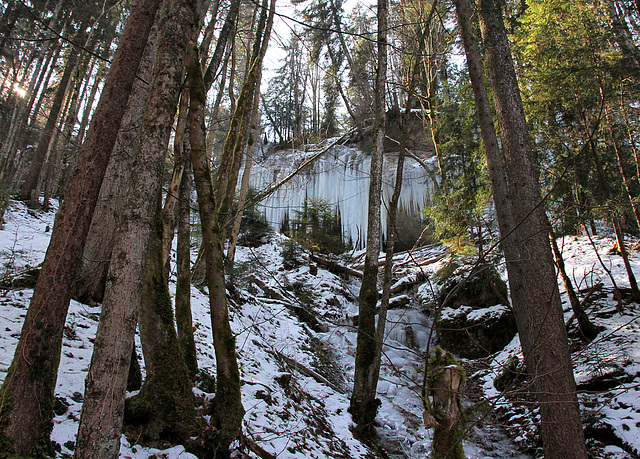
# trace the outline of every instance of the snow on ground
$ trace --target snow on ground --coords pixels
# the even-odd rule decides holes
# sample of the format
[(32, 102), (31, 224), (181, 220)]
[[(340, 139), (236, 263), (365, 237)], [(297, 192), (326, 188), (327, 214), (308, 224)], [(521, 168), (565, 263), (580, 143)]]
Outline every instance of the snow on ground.
[[(280, 458), (364, 458), (376, 456), (353, 437), (348, 409), (352, 380), (356, 339), (354, 319), (357, 314), (358, 282), (344, 279), (310, 263), (305, 253), (287, 261), (296, 267), (285, 270), (281, 253), (285, 238), (275, 235), (269, 243), (257, 248), (239, 248), (233, 273), (229, 276), (230, 314), (236, 337), (243, 384), (244, 434), (266, 451)], [(599, 444), (596, 457), (636, 457), (640, 447), (640, 398), (638, 392), (640, 377), (640, 312), (637, 305), (624, 305), (621, 314), (611, 298), (611, 281), (600, 266), (587, 238), (565, 238), (563, 244), (569, 273), (584, 292), (600, 282), (605, 289), (592, 293), (590, 314), (604, 329), (591, 345), (575, 347), (575, 369), (586, 419), (595, 430), (610, 432), (620, 441)], [(417, 458), (429, 455), (431, 432), (423, 427), (420, 395), (425, 348), (436, 345), (430, 331), (431, 319), (421, 310), (433, 295), (433, 286), (428, 277), (445, 262), (442, 246), (430, 246), (416, 253), (414, 259), (399, 254), (395, 292), (408, 296), (409, 304), (390, 310), (378, 394), (382, 403), (378, 417), (381, 446), (394, 458)], [(536, 412), (500, 397), (492, 382), (510, 356), (521, 352), (517, 337), (504, 350), (490, 357), (485, 365), (470, 374), (484, 396), (495, 402), (494, 414), (472, 426), (464, 448), (469, 458), (529, 457), (516, 446), (532, 447)], [(66, 327), (56, 395), (62, 402), (54, 421), (53, 439), (61, 446), (59, 457), (70, 457), (79, 419), (82, 395), (100, 308), (71, 301)], [(17, 274), (42, 262), (55, 214), (30, 211), (21, 203), (11, 203), (0, 236), (0, 277)], [(6, 377), (32, 291), (15, 289), (0, 290), (0, 381)], [(207, 296), (194, 288), (191, 295), (200, 369), (216, 374)], [(123, 435), (120, 456), (139, 459), (152, 457), (193, 458), (181, 445), (162, 450), (132, 445)], [(627, 286), (620, 256), (608, 254), (613, 240), (598, 237), (593, 240), (620, 288)], [(640, 260), (632, 259), (633, 267), (640, 276)], [(209, 398), (213, 396), (195, 388), (198, 395)], [(254, 453), (243, 450), (244, 457), (256, 457)], [(506, 426), (515, 443), (504, 434)], [(422, 263), (418, 270), (410, 262)], [(567, 319), (572, 315), (567, 304)]]

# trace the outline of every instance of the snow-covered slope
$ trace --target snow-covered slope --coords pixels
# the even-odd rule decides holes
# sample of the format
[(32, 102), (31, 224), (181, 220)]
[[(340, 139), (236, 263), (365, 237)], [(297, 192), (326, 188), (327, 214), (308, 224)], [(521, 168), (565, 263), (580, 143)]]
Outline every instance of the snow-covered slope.
[[(246, 412), (243, 431), (247, 440), (236, 445), (238, 457), (257, 457), (250, 447), (251, 443), (279, 458), (363, 458), (377, 456), (353, 437), (348, 409), (352, 380), (356, 337), (353, 319), (357, 314), (358, 281), (337, 276), (310, 262), (306, 253), (300, 256), (298, 268), (285, 270), (281, 253), (284, 237), (276, 236), (261, 248), (240, 248), (233, 273), (229, 277), (232, 327), (235, 332), (243, 382), (243, 402)], [(589, 426), (611, 432), (616, 440), (595, 445), (596, 457), (633, 457), (640, 448), (640, 396), (640, 345), (639, 308), (636, 304), (625, 305), (619, 314), (608, 290), (612, 284), (601, 268), (586, 237), (564, 240), (568, 269), (582, 290), (602, 282), (604, 289), (595, 293), (589, 312), (604, 329), (592, 345), (576, 346), (575, 361), (581, 399)], [(381, 444), (392, 458), (423, 458), (429, 454), (431, 432), (423, 427), (420, 395), (424, 354), (430, 335), (430, 318), (421, 311), (431, 294), (430, 282), (402, 293), (402, 285), (415, 285), (417, 273), (429, 275), (443, 263), (444, 250), (440, 245), (422, 249), (413, 258), (399, 254), (396, 286), (404, 306), (391, 310), (378, 394), (382, 403), (378, 418)], [(520, 352), (517, 337), (506, 349), (481, 362), (465, 361), (471, 381), (471, 400), (489, 396), (496, 408), (472, 426), (464, 448), (469, 458), (529, 457), (516, 446), (532, 446), (536, 411), (497, 394), (492, 381), (511, 354)], [(78, 425), (84, 385), (100, 308), (72, 302), (67, 322), (57, 388), (60, 405), (52, 437), (60, 446), (59, 457), (70, 457)], [(21, 203), (11, 203), (0, 238), (0, 276), (12, 276), (42, 261), (55, 215), (27, 210)], [(32, 292), (27, 289), (5, 289), (0, 291), (0, 381), (6, 376)], [(215, 375), (215, 362), (206, 295), (193, 288), (192, 304), (200, 368)], [(194, 458), (179, 445), (160, 450), (136, 445), (135, 440), (122, 437), (121, 457)], [(596, 238), (596, 246), (620, 287), (625, 284), (620, 258), (607, 252), (613, 246), (609, 238)], [(209, 399), (212, 395), (195, 388), (198, 395)], [(640, 276), (640, 261), (633, 259), (634, 268)], [(505, 429), (516, 442), (505, 436)], [(571, 315), (567, 302), (567, 319)]]

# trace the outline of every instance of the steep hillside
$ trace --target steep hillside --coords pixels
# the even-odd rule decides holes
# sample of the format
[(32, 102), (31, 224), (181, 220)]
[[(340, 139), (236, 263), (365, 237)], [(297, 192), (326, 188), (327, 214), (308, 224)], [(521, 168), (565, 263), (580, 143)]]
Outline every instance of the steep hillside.
[[(246, 412), (242, 439), (236, 446), (236, 457), (320, 458), (371, 458), (379, 456), (353, 438), (348, 408), (353, 369), (356, 335), (358, 277), (332, 274), (303, 251), (284, 252), (288, 239), (275, 234), (269, 242), (257, 248), (240, 247), (235, 268), (229, 278), (232, 324), (236, 338), (243, 383), (243, 402)], [(611, 299), (610, 281), (602, 272), (587, 238), (565, 239), (564, 250), (570, 271), (590, 306), (589, 313), (603, 329), (597, 339), (587, 346), (574, 339), (575, 367), (590, 445), (595, 457), (637, 457), (640, 444), (638, 432), (640, 419), (640, 333), (638, 304), (622, 304), (620, 313)], [(438, 288), (433, 273), (449, 259), (443, 246), (430, 246), (411, 254), (398, 254), (395, 285), (378, 394), (382, 403), (378, 417), (381, 446), (390, 458), (422, 458), (429, 454), (431, 432), (423, 426), (421, 394), (425, 351), (437, 344), (431, 330), (433, 307)], [(520, 392), (499, 393), (492, 383), (510, 356), (520, 353), (517, 337), (503, 350), (483, 359), (462, 361), (470, 378), (465, 405), (487, 399), (474, 413), (464, 445), (469, 458), (526, 457), (535, 450), (536, 410)], [(42, 261), (55, 214), (28, 211), (21, 203), (11, 203), (0, 238), (1, 273), (5, 285), (0, 292), (0, 381), (5, 376), (15, 348), (30, 295), (28, 270)], [(59, 403), (52, 437), (60, 446), (59, 457), (71, 457), (80, 413), (84, 383), (101, 306), (72, 302), (66, 326), (57, 392)], [(214, 376), (215, 363), (206, 295), (194, 288), (191, 295), (200, 369)], [(153, 448), (136, 445), (136, 432), (130, 429), (122, 438), (121, 457), (142, 458), (154, 457), (181, 458), (195, 457), (179, 445), (157, 445)], [(619, 257), (609, 253), (612, 241), (602, 236), (594, 242), (621, 287), (625, 284)], [(211, 398), (211, 385), (201, 383), (195, 391), (202, 401)], [(358, 269), (357, 256), (350, 269)], [(8, 285), (18, 277), (23, 283)], [(640, 274), (640, 266), (634, 258), (634, 266)], [(571, 315), (567, 304), (567, 320)]]

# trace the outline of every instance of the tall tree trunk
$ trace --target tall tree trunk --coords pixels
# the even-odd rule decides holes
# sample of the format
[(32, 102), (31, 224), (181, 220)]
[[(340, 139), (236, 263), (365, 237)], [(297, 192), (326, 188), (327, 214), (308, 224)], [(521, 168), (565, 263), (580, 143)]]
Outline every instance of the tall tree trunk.
[[(43, 201), (42, 208), (46, 211), (50, 210), (50, 201), (52, 194), (56, 194), (62, 181), (61, 177), (63, 169), (63, 162), (66, 162), (67, 154), (62, 151), (68, 151), (71, 137), (77, 120), (77, 113), (81, 95), (82, 83), (84, 79), (84, 73), (79, 69), (87, 69), (89, 56), (84, 54), (77, 64), (78, 69), (74, 73), (74, 77), (67, 92), (67, 98), (64, 108), (61, 112), (61, 120), (59, 128), (54, 133), (47, 157), (46, 165), (41, 178), (41, 188), (43, 192)], [(94, 48), (93, 44), (90, 48)]]
[(426, 46), (425, 38), (436, 10), (437, 0), (431, 4), (431, 10), (429, 16), (425, 22), (424, 28), (420, 30), (417, 38), (418, 42), (418, 47), (414, 55), (413, 65), (408, 76), (408, 83), (405, 89), (407, 93), (405, 110), (400, 116), (400, 151), (396, 167), (396, 175), (394, 189), (387, 209), (386, 246), (384, 268), (382, 283), (382, 293), (377, 326), (375, 332), (375, 341), (376, 345), (371, 379), (372, 386), (367, 390), (375, 396), (381, 366), (382, 354), (390, 294), (393, 266), (393, 258), (397, 233), (396, 225), (398, 205), (402, 187), (406, 146), (407, 122), (411, 114), (412, 103), (415, 95), (415, 88), (420, 69), (420, 62)]
[[(3, 165), (9, 157), (13, 156), (17, 147), (16, 143), (29, 117), (29, 112), (35, 98), (43, 74), (53, 53), (48, 53), (51, 46), (51, 41), (46, 41), (39, 50), (39, 58), (35, 69), (32, 75), (30, 83), (27, 89), (28, 99), (23, 101), (20, 105), (15, 121), (11, 123), (7, 137), (3, 141), (0, 155)], [(48, 23), (48, 28), (54, 31), (57, 27), (58, 17), (62, 4), (62, 0), (59, 0)]]
[[(38, 99), (34, 101), (35, 105), (30, 113), (29, 126), (36, 127), (38, 118), (42, 116), (42, 112), (41, 110), (42, 106), (48, 98), (45, 89), (49, 87), (49, 84), (56, 68), (56, 63), (60, 57), (60, 55), (63, 50), (63, 46), (57, 46), (54, 55), (50, 61), (50, 65), (46, 68), (46, 72), (42, 81), (40, 92), (32, 95)], [(67, 23), (60, 33), (62, 34), (67, 32), (70, 26), (69, 21), (67, 17)]]
[(546, 458), (587, 458), (586, 449), (562, 310), (540, 190), (519, 89), (499, 3), (494, 0), (477, 0), (481, 29), (485, 44), (487, 64), (504, 152), (512, 216), (515, 225), (503, 242), (506, 258), (512, 302), (527, 370), (531, 375), (535, 392), (540, 405), (542, 438)]
[(238, 16), (240, 10), (241, 0), (232, 0), (230, 3), (229, 8), (223, 27), (220, 32), (213, 55), (212, 56), (204, 76), (205, 91), (208, 92), (214, 81), (216, 81), (218, 71), (222, 62), (229, 40), (233, 38), (236, 32), (234, 32)]
[[(191, 290), (191, 267), (190, 202), (191, 191), (190, 162), (187, 162), (179, 190), (177, 234), (177, 273), (175, 303), (175, 311), (178, 339), (190, 376), (193, 381), (198, 371), (198, 366), (196, 348), (193, 330), (190, 296)], [(190, 151), (184, 154), (190, 155)]]
[(0, 392), (0, 427), (0, 442), (4, 451), (14, 450), (18, 455), (29, 455), (32, 449), (48, 443), (52, 425), (54, 397), (64, 324), (69, 304), (71, 287), (81, 260), (84, 244), (109, 158), (148, 34), (159, 3), (157, 0), (139, 2), (133, 9), (122, 36), (122, 40), (113, 62), (86, 140), (80, 152), (80, 160), (70, 184), (66, 199), (62, 204), (57, 216), (48, 250), (32, 298), (12, 364)]
[(243, 155), (246, 146), (253, 113), (254, 101), (259, 95), (259, 91), (262, 63), (269, 41), (273, 19), (272, 14), (267, 15), (265, 0), (256, 32), (252, 55), (248, 64), (249, 70), (237, 99), (235, 108), (220, 159), (220, 164), (216, 174), (215, 190), (221, 227), (230, 221), (230, 214)]
[[(229, 59), (230, 51), (234, 46), (233, 42), (235, 35), (235, 29), (239, 13), (241, 0), (233, 0), (230, 4), (226, 18), (217, 40), (216, 47), (210, 60), (209, 65), (204, 75), (205, 93), (207, 93), (216, 80), (217, 73), (226, 54), (225, 63), (222, 68), (226, 69), (226, 63)], [(193, 279), (197, 286), (205, 282), (204, 275), (204, 264), (200, 263), (201, 257), (198, 257), (194, 269), (194, 274)], [(171, 240), (170, 242), (169, 235), (172, 241), (173, 235), (173, 228), (169, 228), (165, 221), (165, 236), (164, 257), (168, 265)], [(224, 84), (226, 80), (226, 70), (224, 70), (222, 76), (219, 91), (212, 112), (214, 117), (217, 117), (218, 107), (221, 102), (224, 91)], [(232, 98), (231, 102), (233, 107), (236, 101)], [(187, 137), (186, 142), (190, 142)], [(172, 176), (172, 186), (174, 184)], [(228, 53), (224, 52), (228, 49)]]
[[(503, 166), (503, 160), (494, 124), (492, 112), (485, 85), (484, 76), (484, 71), (480, 56), (480, 52), (478, 40), (474, 35), (469, 8), (469, 0), (454, 0), (458, 22), (461, 32), (470, 77), (474, 94), (474, 99), (479, 121), (480, 129), (492, 185), (493, 197), (501, 236), (506, 237), (514, 227), (513, 219), (510, 208), (510, 198), (508, 194), (507, 182)], [(507, 246), (502, 249), (511, 250)]]
[(104, 61), (100, 61), (97, 69), (92, 87), (86, 101), (85, 107), (76, 138), (75, 143), (79, 146), (84, 139), (86, 128), (89, 122), (91, 111), (90, 109), (94, 103), (100, 83), (104, 77), (106, 72), (106, 64)]
[(226, 261), (228, 266), (233, 267), (238, 240), (240, 232), (243, 214), (249, 187), (249, 181), (252, 164), (253, 163), (252, 152), (251, 152), (245, 156), (245, 164), (238, 201), (238, 209), (234, 218), (229, 241), (229, 245), (227, 250)]
[[(253, 151), (248, 151), (245, 157), (245, 162), (238, 201), (238, 207), (231, 230), (226, 258), (226, 262), (229, 267), (233, 267), (238, 239), (241, 227), (242, 217), (244, 213), (244, 209), (249, 188), (249, 184), (251, 169), (253, 161)], [(255, 95), (251, 127), (254, 131), (248, 143), (247, 150), (255, 150), (255, 137), (258, 131), (255, 125), (258, 112), (259, 99), (259, 94)]]
[[(82, 264), (74, 284), (73, 298), (83, 303), (102, 302), (119, 216), (122, 209), (130, 173), (130, 168), (134, 155), (135, 144), (140, 128), (140, 121), (143, 116), (148, 85), (136, 79), (109, 162), (89, 231), (83, 255)], [(159, 39), (157, 20), (151, 31), (136, 76), (145, 81), (150, 81)]]
[(379, 403), (376, 397), (377, 380), (375, 371), (376, 333), (375, 319), (378, 296), (377, 286), (380, 245), (380, 213), (386, 113), (385, 109), (387, 54), (387, 29), (388, 7), (387, 0), (379, 0), (377, 8), (378, 24), (377, 28), (378, 62), (375, 91), (375, 148), (371, 158), (367, 237), (366, 251), (361, 289), (359, 295), (359, 315), (355, 363), (354, 388), (351, 397), (349, 410), (356, 425), (354, 433), (365, 442), (373, 442), (376, 438), (374, 423)]
[[(68, 85), (79, 58), (79, 53), (73, 48), (69, 48), (64, 71), (59, 83), (50, 109), (45, 127), (40, 136), (37, 148), (28, 171), (27, 176), (20, 190), (20, 197), (23, 201), (27, 201), (31, 207), (38, 207), (38, 185), (41, 173), (57, 123), (61, 111)], [(75, 38), (81, 42), (85, 40), (82, 26)]]
[(141, 440), (155, 442), (162, 440), (180, 443), (188, 439), (193, 432), (195, 425), (195, 400), (187, 367), (180, 348), (174, 324), (174, 318), (169, 290), (163, 262), (163, 229), (161, 201), (158, 195), (158, 204), (148, 253), (138, 321), (146, 371), (146, 379), (139, 393), (125, 402), (125, 417), (129, 423), (142, 424)]
[(240, 434), (244, 409), (241, 402), (240, 380), (235, 347), (235, 338), (230, 327), (226, 294), (222, 240), (223, 236), (219, 224), (209, 163), (206, 153), (206, 142), (204, 120), (204, 112), (206, 97), (202, 72), (195, 47), (187, 55), (188, 61), (187, 66), (190, 89), (189, 125), (191, 145), (191, 157), (200, 213), (203, 239), (203, 254), (206, 264), (206, 277), (209, 293), (211, 319), (217, 370), (217, 389), (213, 406), (213, 422), (217, 432), (213, 447), (221, 457), (229, 457), (229, 446)]
[(176, 110), (184, 71), (184, 57), (193, 28), (198, 21), (198, 6), (196, 0), (175, 0), (168, 2), (162, 22), (163, 27), (146, 102), (141, 130), (133, 160), (127, 195), (109, 269), (109, 274), (91, 362), (85, 385), (85, 395), (75, 454), (75, 458), (116, 458), (118, 454), (124, 407), (126, 384), (134, 338), (148, 248), (157, 201), (160, 194), (164, 160)]
[(401, 150), (399, 154), (396, 173), (396, 179), (392, 196), (388, 205), (386, 235), (387, 235), (381, 297), (376, 332), (376, 351), (374, 365), (374, 374), (372, 379), (375, 383), (374, 392), (378, 381), (382, 358), (382, 350), (384, 343), (387, 316), (389, 305), (393, 266), (393, 257), (395, 248), (396, 234), (397, 208), (402, 186), (405, 153), (404, 145), (401, 145)]
[(166, 276), (168, 277), (170, 273), (170, 256), (176, 221), (176, 206), (178, 198), (179, 188), (182, 180), (187, 158), (185, 156), (183, 152), (185, 148), (185, 133), (187, 125), (187, 116), (189, 103), (188, 98), (188, 89), (184, 87), (181, 94), (178, 111), (178, 118), (174, 138), (174, 166), (171, 179), (165, 200), (164, 206), (162, 210), (163, 224), (162, 259)]

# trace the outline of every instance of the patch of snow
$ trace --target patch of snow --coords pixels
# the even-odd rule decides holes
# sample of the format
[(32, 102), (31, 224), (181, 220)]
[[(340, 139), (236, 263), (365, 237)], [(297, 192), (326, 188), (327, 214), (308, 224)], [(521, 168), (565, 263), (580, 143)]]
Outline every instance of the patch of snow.
[(482, 322), (494, 319), (501, 317), (504, 313), (509, 311), (511, 309), (506, 306), (500, 304), (489, 307), (480, 309), (472, 310), (467, 316), (467, 321), (474, 323)]

